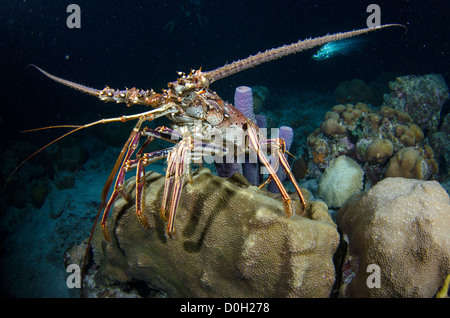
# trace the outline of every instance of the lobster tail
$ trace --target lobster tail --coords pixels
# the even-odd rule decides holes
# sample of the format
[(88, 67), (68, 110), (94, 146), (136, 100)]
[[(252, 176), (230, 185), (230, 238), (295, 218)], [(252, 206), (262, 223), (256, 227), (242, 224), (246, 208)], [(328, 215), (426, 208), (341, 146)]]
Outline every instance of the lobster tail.
[(362, 29), (339, 33), (324, 36), (311, 39), (302, 40), (288, 45), (284, 45), (280, 47), (267, 50), (259, 53), (223, 66), (211, 71), (206, 72), (203, 74), (207, 79), (209, 84), (234, 74), (269, 61), (271, 61), (285, 56), (303, 51), (314, 47), (323, 45), (327, 43), (356, 36), (384, 28), (396, 26), (406, 27), (400, 24), (388, 24), (380, 26)]

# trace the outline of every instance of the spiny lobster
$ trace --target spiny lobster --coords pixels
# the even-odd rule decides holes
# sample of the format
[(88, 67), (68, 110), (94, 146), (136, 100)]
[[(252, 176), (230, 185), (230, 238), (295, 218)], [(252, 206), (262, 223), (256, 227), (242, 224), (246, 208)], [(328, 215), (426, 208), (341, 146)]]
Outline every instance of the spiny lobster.
[[(126, 171), (136, 168), (136, 215), (143, 227), (148, 228), (149, 224), (144, 214), (145, 208), (144, 194), (145, 180), (145, 167), (158, 160), (167, 158), (167, 168), (161, 213), (162, 218), (167, 222), (167, 234), (172, 238), (175, 233), (174, 222), (177, 208), (185, 179), (190, 177), (190, 165), (192, 160), (200, 159), (204, 154), (201, 150), (208, 149), (216, 155), (224, 156), (235, 150), (234, 153), (245, 152), (254, 152), (267, 169), (270, 177), (262, 186), (271, 181), (275, 182), (283, 198), (285, 213), (289, 218), (293, 213), (290, 197), (275, 171), (280, 164), (293, 184), (300, 200), (303, 212), (306, 208), (306, 202), (285, 157), (285, 144), (281, 138), (265, 139), (257, 125), (246, 117), (237, 109), (220, 98), (209, 86), (214, 82), (244, 70), (272, 60), (331, 42), (367, 33), (376, 30), (393, 26), (405, 26), (397, 24), (387, 24), (381, 26), (356, 30), (309, 39), (271, 49), (207, 72), (196, 70), (187, 75), (179, 73), (180, 77), (176, 81), (168, 83), (168, 88), (159, 93), (153, 91), (134, 88), (122, 90), (115, 90), (108, 87), (100, 90), (82, 85), (54, 76), (34, 65), (39, 71), (54, 81), (96, 97), (105, 102), (125, 103), (128, 107), (137, 104), (154, 108), (138, 114), (105, 119), (83, 125), (66, 125), (45, 127), (32, 130), (60, 127), (69, 127), (74, 129), (41, 148), (21, 163), (15, 171), (26, 161), (51, 144), (79, 130), (99, 124), (122, 121), (138, 120), (121, 151), (102, 191), (99, 213), (104, 209), (101, 226), (105, 238), (110, 242), (110, 235), (107, 228), (108, 213), (119, 195), (128, 196), (122, 191)], [(172, 142), (176, 146), (145, 154), (144, 149), (156, 138)], [(143, 126), (144, 121), (151, 121), (163, 116), (168, 117), (173, 123), (172, 128), (160, 127), (153, 129)], [(263, 146), (267, 147), (280, 161), (273, 167), (262, 150)], [(106, 199), (115, 175), (116, 179), (114, 189), (108, 201)], [(141, 137), (148, 138), (136, 153)], [(244, 140), (236, 132), (239, 129), (246, 133)], [(131, 156), (136, 152), (135, 158)]]

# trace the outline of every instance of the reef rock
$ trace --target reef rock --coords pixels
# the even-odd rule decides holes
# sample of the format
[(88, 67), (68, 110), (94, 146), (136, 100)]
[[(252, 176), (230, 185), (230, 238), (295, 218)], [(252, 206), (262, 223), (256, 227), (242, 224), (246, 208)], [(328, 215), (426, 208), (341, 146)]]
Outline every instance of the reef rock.
[(440, 116), (440, 112), (444, 104), (449, 98), (449, 89), (442, 75), (436, 74), (429, 74), (421, 76), (410, 75), (395, 78), (397, 79), (389, 83), (389, 87), (392, 91), (391, 94), (384, 96), (385, 104), (395, 109), (404, 111), (410, 114), (413, 120), (425, 131), (436, 132), (438, 127)]
[(328, 206), (336, 208), (340, 207), (353, 195), (362, 190), (363, 186), (363, 180), (364, 172), (357, 162), (350, 158), (345, 156), (340, 156), (339, 158), (333, 159), (320, 178), (318, 184), (318, 192)]
[[(97, 230), (94, 251), (101, 250), (101, 255), (93, 256), (100, 260), (100, 269), (96, 276), (99, 286), (110, 286), (131, 281), (139, 281), (171, 297), (329, 297), (336, 276), (332, 257), (339, 243), (338, 232), (328, 213), (326, 205), (322, 202), (310, 202), (304, 216), (294, 215), (291, 219), (285, 216), (282, 202), (268, 196), (257, 187), (240, 184), (215, 176), (206, 167), (194, 172), (193, 182), (184, 185), (176, 218), (177, 239), (168, 239), (165, 233), (166, 225), (159, 216), (165, 177), (155, 172), (146, 173), (146, 208), (145, 214), (150, 224), (150, 229), (144, 229), (136, 218), (134, 203), (128, 204), (123, 198), (117, 201), (108, 221), (112, 239), (112, 243), (106, 243)], [(125, 183), (124, 191), (134, 199), (135, 193), (135, 182), (133, 177)]]
[(343, 297), (433, 297), (450, 273), (450, 199), (445, 190), (435, 181), (424, 181), (400, 178), (388, 178), (381, 181), (367, 192), (353, 197), (338, 211), (338, 224), (348, 245), (346, 258), (342, 269), (343, 275), (339, 294)]

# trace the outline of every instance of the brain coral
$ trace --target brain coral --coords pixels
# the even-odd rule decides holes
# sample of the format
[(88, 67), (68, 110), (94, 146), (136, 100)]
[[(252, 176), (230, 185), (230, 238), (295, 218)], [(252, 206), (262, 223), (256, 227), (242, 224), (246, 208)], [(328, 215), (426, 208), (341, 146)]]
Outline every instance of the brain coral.
[(350, 158), (345, 156), (340, 156), (339, 158), (333, 159), (320, 178), (318, 184), (318, 192), (328, 206), (333, 207), (341, 207), (348, 198), (362, 190), (363, 186), (363, 180), (364, 172), (357, 162)]
[[(240, 184), (236, 178), (232, 182), (214, 175), (204, 167), (193, 174), (193, 182), (185, 184), (176, 218), (177, 238), (169, 240), (165, 234), (165, 225), (159, 216), (165, 177), (155, 172), (146, 174), (146, 215), (150, 225), (150, 230), (143, 229), (136, 217), (134, 204), (128, 204), (123, 198), (117, 201), (109, 219), (112, 243), (104, 243), (98, 230), (96, 241), (97, 251), (101, 251), (101, 255), (96, 257), (101, 263), (96, 279), (102, 286), (133, 281), (139, 281), (172, 297), (328, 297), (335, 281), (333, 255), (339, 243), (339, 236), (325, 204), (319, 201), (309, 203), (305, 216), (294, 215), (291, 219), (284, 215), (282, 202), (267, 196), (256, 187)], [(124, 189), (132, 198), (135, 194), (135, 183), (134, 178), (127, 182)]]
[[(400, 178), (388, 178), (381, 181), (367, 192), (353, 197), (339, 210), (337, 220), (344, 239), (348, 244), (347, 255), (344, 265), (340, 296), (347, 297), (433, 297), (450, 273), (450, 199), (445, 190), (435, 181), (424, 181)], [(379, 267), (379, 285), (369, 287), (367, 283), (370, 275), (375, 272), (368, 272), (369, 266), (374, 264)]]

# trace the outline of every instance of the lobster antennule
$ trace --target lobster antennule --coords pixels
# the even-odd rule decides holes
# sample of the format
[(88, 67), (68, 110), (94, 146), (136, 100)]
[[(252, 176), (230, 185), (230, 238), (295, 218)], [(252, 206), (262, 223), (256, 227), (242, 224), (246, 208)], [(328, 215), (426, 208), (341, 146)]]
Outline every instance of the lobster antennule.
[(86, 86), (67, 80), (61, 78), (53, 75), (33, 64), (28, 65), (33, 66), (43, 74), (54, 81), (66, 86), (82, 92), (90, 95), (98, 97), (100, 94), (100, 90), (99, 90)]

